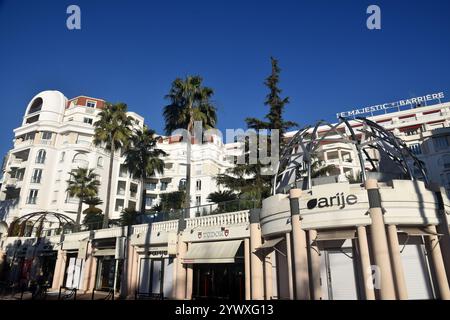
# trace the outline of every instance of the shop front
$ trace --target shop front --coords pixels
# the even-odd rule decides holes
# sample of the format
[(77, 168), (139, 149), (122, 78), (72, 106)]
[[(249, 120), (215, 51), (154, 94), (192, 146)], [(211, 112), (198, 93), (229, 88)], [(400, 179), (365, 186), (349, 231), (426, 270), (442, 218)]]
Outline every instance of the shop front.
[[(448, 295), (448, 282), (445, 272), (447, 262), (442, 252), (448, 237), (448, 224), (439, 199), (434, 192), (426, 188), (422, 182), (395, 180), (385, 184), (376, 184), (370, 180), (366, 185), (339, 183), (314, 186), (309, 190), (292, 189), (289, 195), (278, 194), (264, 200), (261, 215), (261, 228), (264, 241), (258, 249), (265, 258), (269, 252), (274, 252), (276, 257), (277, 291), (273, 296), (284, 299), (346, 300), (377, 299), (446, 299)], [(436, 230), (444, 230), (441, 234)]]
[(187, 253), (183, 261), (184, 264), (189, 265), (192, 270), (193, 276), (192, 299), (244, 299), (245, 295), (244, 246), (242, 240), (233, 240), (231, 241), (224, 241), (201, 243), (191, 243)]
[[(243, 218), (231, 220), (222, 215), (188, 219), (187, 227), (182, 236), (183, 245), (188, 248), (181, 258), (182, 267), (186, 270), (186, 299), (218, 299), (245, 300), (246, 292), (250, 290), (248, 284), (250, 277), (249, 267), (250, 253), (247, 245), (249, 240), (248, 212), (236, 212), (228, 215)], [(202, 220), (210, 219), (209, 225), (202, 225)]]

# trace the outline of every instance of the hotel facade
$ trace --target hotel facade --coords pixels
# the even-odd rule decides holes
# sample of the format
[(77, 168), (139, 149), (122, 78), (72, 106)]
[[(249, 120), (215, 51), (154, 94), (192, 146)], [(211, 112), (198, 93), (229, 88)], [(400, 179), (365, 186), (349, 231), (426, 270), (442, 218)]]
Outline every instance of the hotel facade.
[[(10, 237), (3, 231), (1, 241), (1, 267), (10, 280), (30, 279), (43, 272), (55, 291), (61, 287), (76, 288), (80, 291), (111, 290), (123, 298), (147, 296), (171, 299), (227, 298), (243, 300), (298, 299), (330, 300), (351, 299), (450, 299), (449, 283), (450, 273), (449, 199), (450, 183), (450, 103), (441, 103), (373, 116), (369, 118), (376, 125), (368, 126), (371, 122), (352, 120), (305, 129), (304, 136), (317, 140), (315, 155), (323, 164), (334, 165), (330, 176), (317, 178), (308, 177), (281, 179), (274, 195), (263, 200), (261, 208), (244, 206), (223, 213), (199, 215), (193, 213), (179, 219), (146, 224), (48, 236), (38, 239), (34, 237)], [(194, 190), (201, 198), (193, 203), (201, 208), (206, 195), (217, 190), (212, 177), (230, 166), (230, 151), (235, 148), (213, 140), (209, 145), (217, 149), (217, 156), (207, 151), (210, 166), (203, 166), (197, 171), (202, 190)], [(50, 211), (60, 209), (66, 213), (64, 195), (60, 195), (53, 208), (50, 199), (29, 208), (27, 200), (33, 181), (23, 178), (16, 207), (10, 205), (3, 223), (10, 223), (9, 217), (19, 216), (35, 210)], [(147, 193), (157, 201), (158, 193), (171, 189), (161, 183), (167, 181), (175, 186), (183, 179), (183, 171), (172, 172), (182, 161), (184, 148), (178, 147), (179, 152), (168, 151), (172, 160), (165, 174), (152, 180)], [(357, 141), (374, 139), (375, 133), (386, 133), (402, 142), (395, 151), (385, 146), (386, 158), (379, 150), (367, 151), (363, 157)], [(15, 146), (8, 158), (5, 172), (13, 171), (13, 163), (37, 159), (42, 148), (43, 132), (33, 138), (28, 156), (18, 156), (23, 150)], [(88, 102), (65, 101), (61, 94), (60, 119), (67, 119), (65, 114), (80, 107), (80, 119), (85, 117)], [(127, 177), (125, 185), (124, 207), (131, 201), (138, 203), (140, 184)], [(48, 148), (55, 146), (54, 164), (46, 168), (58, 171), (57, 161), (65, 145), (57, 134)], [(16, 139), (28, 133), (24, 128), (35, 126), (27, 121), (36, 96), (28, 106), (22, 127), (15, 131)], [(89, 167), (96, 166), (102, 154), (90, 150), (85, 152)], [(2, 184), (2, 194), (8, 194), (12, 186), (20, 186), (7, 181), (18, 178), (7, 173)], [(409, 176), (392, 166), (397, 151)], [(159, 143), (168, 149), (177, 146), (169, 136)], [(23, 177), (34, 178), (33, 166), (27, 165)], [(63, 137), (61, 127), (72, 126), (72, 120), (62, 125), (60, 120), (54, 120)], [(120, 182), (120, 164), (122, 160), (118, 158), (115, 184)], [(137, 195), (133, 198), (127, 187), (136, 183)], [(299, 139), (298, 131), (286, 135), (292, 140)], [(52, 187), (43, 187), (43, 194), (52, 195)], [(69, 156), (73, 160), (78, 150), (76, 145)], [(290, 164), (300, 150), (288, 156)], [(35, 124), (44, 126), (44, 115)], [(52, 131), (48, 126), (34, 131)], [(131, 114), (142, 123), (142, 117)], [(68, 148), (76, 140), (68, 140)], [(4, 201), (15, 199), (11, 194)], [(91, 99), (101, 104), (103, 100)]]

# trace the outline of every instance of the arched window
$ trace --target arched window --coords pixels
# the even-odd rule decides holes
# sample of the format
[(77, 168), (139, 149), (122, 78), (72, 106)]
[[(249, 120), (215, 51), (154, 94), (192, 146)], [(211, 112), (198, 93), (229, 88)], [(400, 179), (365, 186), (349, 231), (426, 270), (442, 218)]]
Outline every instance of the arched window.
[(201, 180), (197, 180), (196, 183), (196, 190), (199, 191), (201, 190)]
[(179, 185), (178, 187), (180, 191), (183, 190), (187, 189), (186, 188), (186, 179), (184, 178), (179, 181)]
[(32, 102), (32, 103), (29, 109), (28, 114), (31, 114), (40, 111), (42, 108), (43, 103), (43, 99), (39, 97)]
[(97, 164), (98, 167), (103, 167), (103, 157), (98, 157)]
[(83, 167), (87, 167), (88, 163), (87, 157), (86, 154), (82, 153), (77, 153), (73, 158), (73, 163), (79, 164), (78, 165)]
[(38, 151), (36, 158), (36, 163), (40, 164), (44, 164), (45, 162), (46, 155), (46, 151), (43, 149), (42, 149)]

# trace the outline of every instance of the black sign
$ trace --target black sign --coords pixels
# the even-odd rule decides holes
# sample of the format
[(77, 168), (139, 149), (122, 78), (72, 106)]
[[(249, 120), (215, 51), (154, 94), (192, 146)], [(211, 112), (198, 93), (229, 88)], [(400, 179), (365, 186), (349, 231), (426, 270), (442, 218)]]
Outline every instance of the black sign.
[(338, 209), (343, 209), (348, 205), (353, 205), (357, 203), (357, 196), (353, 194), (352, 194), (345, 196), (344, 193), (337, 193), (335, 196), (318, 198), (309, 200), (307, 203), (307, 207), (310, 211), (311, 210), (317, 207), (319, 208), (323, 208), (337, 206), (340, 208)]

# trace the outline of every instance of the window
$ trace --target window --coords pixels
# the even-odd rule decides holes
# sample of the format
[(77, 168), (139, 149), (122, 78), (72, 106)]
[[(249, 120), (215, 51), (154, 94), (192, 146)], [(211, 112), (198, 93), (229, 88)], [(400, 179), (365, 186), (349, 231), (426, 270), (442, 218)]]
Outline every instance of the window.
[(93, 123), (93, 119), (91, 118), (84, 118), (83, 122), (87, 124), (88, 124), (92, 125)]
[(165, 191), (166, 190), (168, 186), (168, 182), (166, 181), (162, 181), (161, 184), (161, 191)]
[(119, 177), (121, 177), (126, 178), (128, 176), (128, 172), (127, 167), (123, 164), (121, 164), (120, 167)]
[(115, 211), (119, 212), (123, 211), (124, 207), (124, 200), (122, 199), (117, 199), (115, 205)]
[(117, 195), (125, 195), (126, 186), (126, 182), (124, 181), (119, 181), (118, 184), (117, 191)]
[(129, 201), (128, 204), (128, 209), (132, 210), (136, 210), (136, 203), (133, 201)]
[(51, 140), (52, 136), (52, 132), (47, 131), (43, 131), (42, 134), (42, 140)]
[(97, 162), (97, 166), (99, 167), (103, 167), (103, 157), (99, 157)]
[(31, 180), (31, 183), (40, 183), (42, 174), (42, 169), (34, 169)]
[(27, 204), (36, 204), (37, 200), (38, 190), (36, 189), (30, 189), (28, 198), (27, 199)]
[(201, 164), (197, 164), (195, 167), (195, 174), (197, 175), (201, 175), (202, 173), (202, 166)]
[(138, 187), (137, 184), (131, 183), (130, 186), (130, 197), (132, 198), (136, 198), (137, 192)]
[(25, 168), (20, 169), (16, 170), (12, 176), (19, 181), (22, 181), (24, 176), (25, 170)]
[(179, 181), (179, 187), (178, 185), (179, 190), (185, 190), (186, 188), (186, 178), (185, 180), (184, 178)]
[(26, 119), (26, 124), (28, 124), (36, 122), (39, 120), (39, 115), (35, 115), (37, 116), (33, 116)]
[(152, 191), (156, 189), (156, 184), (157, 186), (156, 182), (148, 182), (150, 183), (146, 183), (146, 190), (150, 190)]
[(29, 110), (28, 114), (31, 114), (40, 111), (42, 108), (43, 103), (43, 99), (39, 97), (32, 102), (32, 103)]
[(87, 99), (86, 106), (90, 108), (95, 108), (96, 106), (96, 101), (88, 100)]
[(201, 190), (201, 180), (197, 180), (196, 183), (196, 190), (199, 191)]
[(435, 146), (436, 151), (444, 149), (448, 147), (448, 141), (446, 136), (442, 136), (444, 137), (437, 137), (433, 138), (434, 148)]
[(196, 206), (200, 206), (201, 204), (201, 196), (196, 196)]
[(73, 117), (69, 117), (68, 120), (69, 122), (73, 121)]
[(45, 161), (46, 155), (46, 151), (42, 149), (38, 151), (36, 158), (36, 163), (41, 164), (43, 164)]
[(63, 162), (65, 157), (65, 152), (64, 151), (61, 153), (60, 160), (58, 161)]
[(408, 147), (413, 154), (418, 155), (422, 154), (422, 152), (420, 144), (416, 143), (418, 144), (413, 144)]
[(152, 207), (155, 199), (154, 197), (146, 197), (146, 201), (145, 203), (146, 207)]

